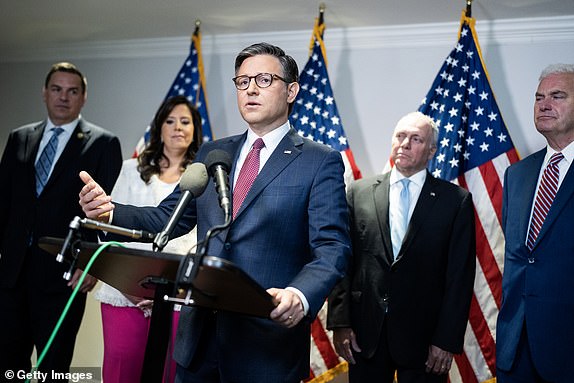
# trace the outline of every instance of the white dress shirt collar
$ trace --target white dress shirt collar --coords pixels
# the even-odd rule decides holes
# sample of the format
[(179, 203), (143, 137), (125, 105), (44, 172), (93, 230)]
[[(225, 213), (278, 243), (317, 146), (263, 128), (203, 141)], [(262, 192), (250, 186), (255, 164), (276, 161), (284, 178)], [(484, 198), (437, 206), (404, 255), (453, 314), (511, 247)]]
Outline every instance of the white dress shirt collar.
[[(260, 137), (250, 129), (247, 130), (247, 138), (242, 150), (246, 148), (248, 153), (256, 139), (262, 138), (265, 145), (265, 149), (268, 153), (272, 153), (286, 134), (290, 129), (290, 125), (288, 120), (286, 123), (273, 130), (261, 137)], [(261, 153), (263, 156), (263, 148)]]
[(48, 134), (51, 136), (50, 130), (56, 126), (61, 128), (65, 130), (60, 135), (61, 138), (64, 135), (70, 137), (77, 125), (81, 117), (77, 116), (79, 117), (69, 123), (62, 125), (55, 125), (48, 117), (44, 135)]
[(236, 182), (244, 162), (256, 139), (262, 138), (265, 145), (260, 152), (260, 165), (259, 169), (261, 170), (269, 158), (280, 142), (288, 132), (291, 127), (288, 121), (286, 123), (266, 134), (262, 137), (260, 137), (250, 129), (247, 130), (247, 137), (241, 149), (235, 165), (234, 177), (233, 178), (233, 186)]
[[(424, 169), (407, 178), (416, 185), (417, 185), (420, 190), (426, 180), (427, 172), (428, 170)], [(390, 178), (390, 185), (394, 185), (396, 183), (401, 181), (404, 177), (394, 166), (391, 171)]]

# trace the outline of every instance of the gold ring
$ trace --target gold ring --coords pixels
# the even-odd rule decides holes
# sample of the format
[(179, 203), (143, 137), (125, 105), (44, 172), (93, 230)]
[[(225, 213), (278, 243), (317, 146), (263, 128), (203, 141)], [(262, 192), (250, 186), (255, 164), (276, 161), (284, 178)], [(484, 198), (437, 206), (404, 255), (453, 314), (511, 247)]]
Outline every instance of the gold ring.
[(291, 321), (293, 321), (293, 317), (292, 316), (288, 316), (288, 320)]

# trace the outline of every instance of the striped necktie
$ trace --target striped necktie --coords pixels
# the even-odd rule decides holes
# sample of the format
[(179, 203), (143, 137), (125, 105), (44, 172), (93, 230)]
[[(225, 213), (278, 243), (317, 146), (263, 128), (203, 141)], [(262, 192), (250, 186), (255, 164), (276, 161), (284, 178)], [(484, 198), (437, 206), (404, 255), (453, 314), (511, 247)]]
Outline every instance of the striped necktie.
[(260, 165), (260, 151), (265, 145), (262, 139), (258, 138), (254, 143), (251, 150), (248, 154), (239, 174), (236, 184), (233, 191), (233, 219), (235, 217), (254, 181), (258, 174)]
[(527, 239), (527, 246), (529, 250), (532, 250), (545, 219), (555, 198), (558, 189), (559, 173), (558, 163), (565, 157), (562, 153), (559, 152), (552, 155), (546, 168), (544, 171), (538, 190)]
[(36, 185), (36, 194), (38, 197), (41, 193), (48, 179), (52, 166), (57, 149), (58, 145), (58, 136), (65, 130), (60, 127), (55, 127), (51, 129), (53, 133), (48, 143), (43, 150), (38, 160), (35, 165), (36, 175), (35, 173)]

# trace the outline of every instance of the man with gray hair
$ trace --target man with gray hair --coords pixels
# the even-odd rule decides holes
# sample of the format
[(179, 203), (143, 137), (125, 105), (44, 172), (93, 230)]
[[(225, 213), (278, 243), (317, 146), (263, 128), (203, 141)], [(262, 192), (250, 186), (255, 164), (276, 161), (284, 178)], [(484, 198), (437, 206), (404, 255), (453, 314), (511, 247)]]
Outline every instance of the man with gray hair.
[(349, 206), (353, 255), (349, 272), (330, 295), (327, 326), (334, 331), (334, 343), (337, 353), (349, 362), (349, 383), (371, 382), (392, 383), (396, 372), (399, 383), (446, 382), (454, 353), (461, 353), (473, 289), (475, 266), (475, 233), (473, 203), (469, 192), (452, 183), (435, 178), (425, 169), (436, 151), (438, 129), (433, 120), (419, 112), (408, 114), (399, 120), (392, 138), (391, 158), (395, 162), (391, 172), (360, 180), (350, 185), (347, 194), (347, 201)]
[(543, 70), (535, 96), (534, 109), (534, 121), (537, 131), (544, 136), (547, 142), (546, 147), (509, 167), (505, 172), (502, 217), (502, 221), (506, 242), (503, 281), (503, 298), (497, 324), (497, 379), (499, 383), (518, 382), (574, 382), (574, 277), (574, 237), (572, 228), (574, 220), (574, 171), (571, 166), (574, 159), (574, 64), (553, 64)]

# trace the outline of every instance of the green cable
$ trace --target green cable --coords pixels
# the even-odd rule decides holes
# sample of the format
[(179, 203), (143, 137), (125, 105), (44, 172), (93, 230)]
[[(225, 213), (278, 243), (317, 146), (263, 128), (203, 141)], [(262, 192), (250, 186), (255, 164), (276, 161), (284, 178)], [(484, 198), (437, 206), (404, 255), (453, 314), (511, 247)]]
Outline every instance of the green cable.
[[(51, 346), (51, 345), (61, 326), (70, 308), (72, 303), (92, 265), (95, 261), (101, 252), (106, 248), (112, 245), (117, 245), (121, 247), (126, 247), (122, 244), (114, 241), (110, 241), (102, 245), (94, 252), (84, 270), (65, 307), (45, 347), (40, 355), (38, 359), (35, 367), (33, 367), (29, 376), (33, 376), (34, 372), (37, 371), (40, 365)], [(26, 383), (29, 383), (31, 378), (26, 379)]]

